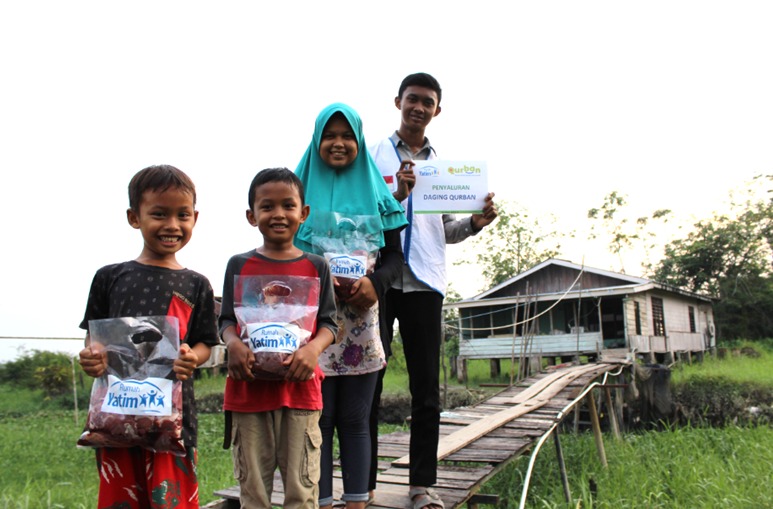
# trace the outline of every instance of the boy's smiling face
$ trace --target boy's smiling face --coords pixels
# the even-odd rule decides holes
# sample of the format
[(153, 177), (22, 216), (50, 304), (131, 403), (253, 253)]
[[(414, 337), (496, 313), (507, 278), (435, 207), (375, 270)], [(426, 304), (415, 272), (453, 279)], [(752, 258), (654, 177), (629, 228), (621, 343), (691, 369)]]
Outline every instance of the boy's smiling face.
[(270, 251), (284, 251), (292, 248), (294, 236), (300, 225), (307, 219), (309, 212), (309, 206), (302, 204), (299, 192), (297, 187), (286, 182), (277, 181), (261, 184), (255, 190), (255, 197), (253, 209), (247, 211), (247, 219), (252, 226), (258, 227), (263, 237), (263, 249)]
[(145, 243), (141, 254), (137, 261), (147, 264), (173, 268), (181, 268), (176, 260), (175, 254), (190, 241), (193, 228), (197, 220), (198, 213), (194, 208), (193, 194), (178, 188), (169, 188), (165, 190), (147, 190), (142, 195), (138, 210), (128, 209), (127, 218), (131, 226), (141, 231)]

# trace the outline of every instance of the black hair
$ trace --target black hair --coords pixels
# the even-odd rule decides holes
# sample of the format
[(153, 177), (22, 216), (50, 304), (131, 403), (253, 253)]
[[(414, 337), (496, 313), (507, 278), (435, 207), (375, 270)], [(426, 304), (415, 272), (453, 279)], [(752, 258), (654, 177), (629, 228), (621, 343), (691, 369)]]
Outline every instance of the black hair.
[(147, 191), (165, 191), (171, 188), (180, 190), (191, 194), (193, 198), (193, 204), (196, 205), (196, 192), (194, 183), (187, 174), (175, 167), (170, 165), (154, 165), (143, 169), (136, 173), (131, 180), (128, 187), (129, 201), (130, 208), (137, 213), (143, 194)]
[(401, 98), (406, 88), (413, 86), (419, 86), (428, 88), (434, 90), (438, 97), (438, 105), (440, 104), (442, 96), (442, 91), (438, 81), (432, 76), (426, 73), (421, 72), (408, 75), (403, 80), (400, 85), (398, 93), (398, 97)]
[(249, 208), (252, 211), (255, 200), (255, 190), (261, 185), (272, 182), (282, 182), (297, 188), (298, 190), (302, 206), (305, 205), (304, 190), (302, 182), (295, 173), (284, 167), (270, 168), (262, 170), (255, 175), (250, 185), (248, 198)]

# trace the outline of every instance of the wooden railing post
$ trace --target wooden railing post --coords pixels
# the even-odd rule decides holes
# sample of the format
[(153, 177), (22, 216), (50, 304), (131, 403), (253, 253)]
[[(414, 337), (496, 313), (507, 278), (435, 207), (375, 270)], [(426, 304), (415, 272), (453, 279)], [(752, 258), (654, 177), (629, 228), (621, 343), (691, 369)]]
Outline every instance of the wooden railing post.
[(560, 475), (567, 504), (571, 502), (571, 494), (567, 476), (564, 458), (559, 437), (559, 428), (557, 425), (553, 432), (556, 452), (559, 465)]
[(611, 392), (610, 388), (605, 386), (604, 389), (606, 400), (607, 413), (609, 417), (610, 425), (613, 435), (617, 439), (621, 438), (616, 412), (616, 408), (613, 404)]
[(605, 469), (608, 465), (604, 448), (603, 439), (597, 408), (593, 395), (593, 391), (589, 391), (585, 399), (588, 401), (593, 434), (596, 445), (602, 465)]

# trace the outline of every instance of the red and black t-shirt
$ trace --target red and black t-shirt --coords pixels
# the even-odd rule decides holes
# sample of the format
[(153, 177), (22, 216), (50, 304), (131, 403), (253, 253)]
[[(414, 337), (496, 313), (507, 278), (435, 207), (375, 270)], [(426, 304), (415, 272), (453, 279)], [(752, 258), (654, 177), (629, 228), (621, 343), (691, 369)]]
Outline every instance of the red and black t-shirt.
[[(300, 257), (292, 260), (275, 260), (264, 257), (254, 250), (231, 257), (226, 268), (219, 325), (220, 334), (229, 326), (239, 327), (234, 310), (234, 282), (236, 276), (279, 275), (290, 275), (320, 278), (320, 293), (316, 326), (313, 335), (322, 327), (329, 328), (335, 337), (337, 330), (335, 318), (336, 310), (333, 289), (333, 284), (328, 264), (324, 258), (317, 255), (305, 253)], [(224, 410), (248, 413), (278, 410), (283, 407), (308, 410), (318, 410), (322, 409), (321, 382), (324, 377), (322, 370), (317, 366), (314, 379), (304, 382), (300, 382), (257, 380), (252, 382), (236, 381), (229, 377), (226, 382)]]
[[(93, 279), (84, 318), (79, 327), (88, 331), (88, 320), (127, 317), (158, 316), (176, 316), (179, 321), (181, 343), (186, 342), (192, 347), (198, 343), (214, 346), (218, 343), (217, 320), (213, 290), (207, 278), (196, 272), (188, 269), (174, 270), (131, 261), (105, 266), (98, 270)], [(196, 446), (197, 428), (193, 380), (183, 381), (183, 438), (187, 446)]]

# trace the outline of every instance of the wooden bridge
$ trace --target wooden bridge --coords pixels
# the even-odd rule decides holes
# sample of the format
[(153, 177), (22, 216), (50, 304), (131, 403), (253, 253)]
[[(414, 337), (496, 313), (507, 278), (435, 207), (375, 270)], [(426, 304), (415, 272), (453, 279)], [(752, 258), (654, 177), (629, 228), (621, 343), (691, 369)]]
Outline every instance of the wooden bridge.
[[(518, 457), (531, 451), (537, 442), (543, 440), (569, 415), (579, 416), (580, 404), (586, 401), (602, 464), (606, 464), (596, 400), (600, 396), (609, 410), (610, 428), (617, 434), (617, 423), (622, 413), (621, 384), (610, 379), (622, 373), (626, 360), (585, 364), (562, 365), (526, 379), (471, 407), (459, 408), (441, 415), (441, 434), (438, 452), (438, 480), (435, 486), (447, 508), (470, 507), (496, 502), (496, 497), (479, 493), (482, 485)], [(379, 471), (375, 502), (369, 506), (375, 509), (404, 509), (412, 506), (408, 497), (408, 454), (409, 432), (402, 431), (379, 436)], [(215, 492), (221, 499), (208, 505), (212, 509), (238, 507), (238, 486)], [(282, 482), (276, 473), (272, 503), (281, 508), (283, 498)], [(338, 500), (344, 491), (339, 470), (334, 481), (334, 495)], [(570, 495), (559, 447), (558, 451), (565, 493)]]

